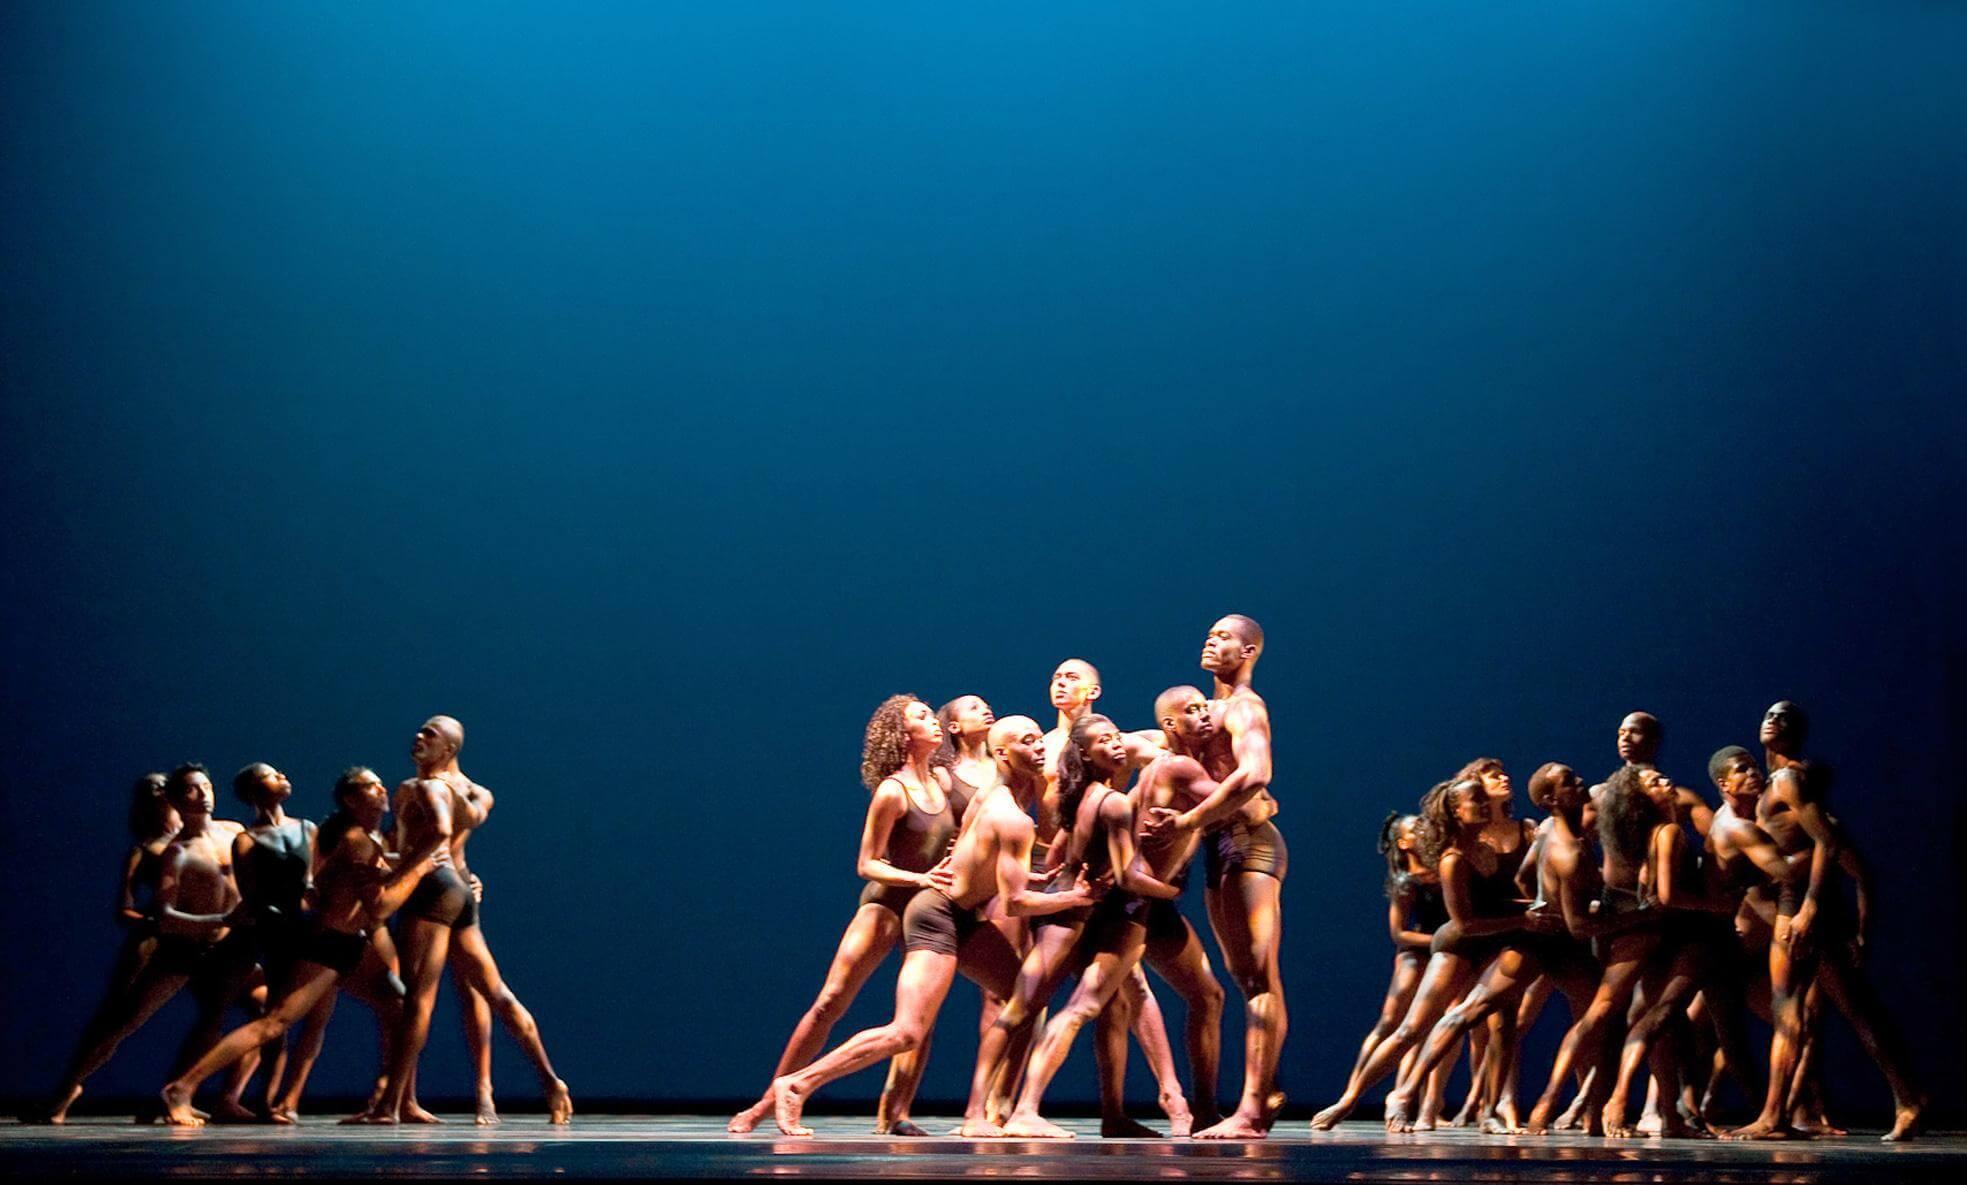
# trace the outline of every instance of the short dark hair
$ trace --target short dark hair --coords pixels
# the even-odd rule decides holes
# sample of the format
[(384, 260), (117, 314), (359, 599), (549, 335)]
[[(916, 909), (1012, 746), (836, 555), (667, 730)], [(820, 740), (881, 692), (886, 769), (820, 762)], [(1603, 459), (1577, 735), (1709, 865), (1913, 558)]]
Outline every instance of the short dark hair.
[(234, 795), (247, 805), (257, 807), (260, 800), (263, 778), (273, 768), (265, 762), (253, 762), (241, 768), (234, 776), (231, 783)]
[(157, 837), (162, 831), (161, 824), (166, 804), (164, 798), (167, 776), (160, 772), (149, 772), (137, 779), (131, 788), (131, 803), (128, 817), (129, 829), (137, 840), (146, 841)]
[(1707, 768), (1711, 781), (1719, 785), (1729, 765), (1739, 758), (1747, 758), (1753, 761), (1753, 755), (1744, 747), (1737, 745), (1730, 745), (1716, 751), (1709, 760)]
[(182, 794), (189, 784), (189, 779), (193, 774), (204, 775), (209, 780), (209, 770), (203, 763), (195, 761), (187, 761), (174, 768), (167, 774), (164, 788), (165, 798), (174, 800)]

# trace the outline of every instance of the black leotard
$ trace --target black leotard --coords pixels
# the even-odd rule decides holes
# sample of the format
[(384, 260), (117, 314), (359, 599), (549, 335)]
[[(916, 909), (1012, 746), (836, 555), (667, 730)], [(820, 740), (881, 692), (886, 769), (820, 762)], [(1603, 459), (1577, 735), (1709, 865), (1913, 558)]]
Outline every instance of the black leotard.
[(297, 850), (264, 842), (259, 835), (243, 858), (245, 875), (238, 877), (242, 886), (249, 886), (253, 897), (245, 903), (253, 918), (252, 936), (269, 979), (276, 985), (291, 971), (293, 963), (299, 958), (308, 930), (301, 910), (309, 878), (308, 823), (295, 817), (275, 830), (286, 839), (289, 826), (301, 837)]
[[(956, 816), (951, 796), (946, 794), (943, 808), (938, 814), (922, 810), (904, 785), (903, 794), (905, 809), (890, 832), (884, 859), (888, 863), (907, 872), (926, 873), (942, 859), (956, 831)], [(901, 916), (919, 887), (868, 881), (860, 896), (860, 905), (878, 904)]]

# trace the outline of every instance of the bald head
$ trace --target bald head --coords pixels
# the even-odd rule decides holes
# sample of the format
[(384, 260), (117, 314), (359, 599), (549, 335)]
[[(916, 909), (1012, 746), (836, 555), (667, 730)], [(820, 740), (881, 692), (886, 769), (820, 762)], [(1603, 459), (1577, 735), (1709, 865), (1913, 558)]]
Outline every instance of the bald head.
[(410, 757), (426, 775), (443, 769), (453, 762), (463, 743), (464, 733), (462, 726), (455, 718), (445, 715), (435, 715), (422, 724), (413, 738)]
[(1200, 665), (1218, 678), (1233, 682), (1240, 678), (1246, 678), (1262, 654), (1264, 642), (1262, 629), (1255, 620), (1241, 614), (1228, 614), (1217, 620), (1211, 627), (1205, 641)]
[(1657, 717), (1646, 711), (1634, 711), (1622, 719), (1617, 734), (1617, 750), (1621, 760), (1628, 764), (1651, 765), (1656, 762), (1663, 735), (1663, 727)]
[(1166, 689), (1155, 698), (1153, 712), (1154, 718), (1158, 725), (1165, 729), (1169, 727), (1171, 720), (1180, 716), (1185, 708), (1197, 701), (1206, 701), (1207, 697), (1201, 690), (1191, 685), (1178, 685)]
[(1044, 764), (1044, 733), (1036, 721), (1027, 716), (1018, 715), (1000, 719), (989, 728), (987, 745), (1000, 770), (1009, 773), (1028, 775), (1042, 771)]
[(454, 750), (461, 749), (464, 739), (464, 730), (460, 721), (450, 716), (440, 714), (430, 718), (426, 723), (451, 744)]
[(1050, 687), (1050, 700), (1053, 706), (1062, 712), (1075, 713), (1099, 698), (1101, 691), (1101, 678), (1097, 669), (1089, 661), (1071, 657), (1058, 665), (1052, 677)]
[(1582, 781), (1569, 766), (1558, 762), (1549, 762), (1539, 767), (1530, 777), (1527, 788), (1527, 794), (1533, 804), (1540, 809), (1551, 812), (1570, 809), (1581, 804), (1587, 798)]

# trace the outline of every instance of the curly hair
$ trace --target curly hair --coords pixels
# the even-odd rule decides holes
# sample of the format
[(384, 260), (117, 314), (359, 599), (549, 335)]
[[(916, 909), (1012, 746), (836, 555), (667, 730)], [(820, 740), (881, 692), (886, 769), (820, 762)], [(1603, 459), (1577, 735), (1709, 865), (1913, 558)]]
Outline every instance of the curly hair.
[(1601, 842), (1607, 851), (1615, 854), (1631, 865), (1643, 865), (1648, 857), (1647, 845), (1654, 828), (1665, 820), (1660, 808), (1646, 792), (1642, 778), (1647, 771), (1628, 765), (1610, 776), (1597, 800), (1597, 824)]
[(1073, 722), (1061, 751), (1058, 766), (1058, 784), (1060, 800), (1060, 817), (1065, 826), (1071, 827), (1086, 787), (1094, 780), (1097, 774), (1085, 749), (1085, 736), (1095, 724), (1113, 724), (1109, 718), (1089, 711)]
[(871, 793), (886, 778), (902, 767), (907, 760), (908, 736), (905, 713), (909, 703), (920, 702), (920, 697), (913, 694), (897, 694), (886, 698), (874, 711), (865, 729), (860, 779)]
[(1438, 783), (1423, 796), (1420, 806), (1420, 826), (1417, 834), (1419, 854), (1423, 862), (1430, 866), (1437, 866), (1447, 851), (1454, 846), (1461, 826), (1455, 816), (1454, 794), (1480, 793), (1480, 784), (1472, 779), (1459, 777)]
[(167, 778), (163, 772), (149, 772), (137, 779), (131, 788), (131, 801), (128, 817), (128, 826), (133, 837), (141, 842), (158, 838), (166, 833), (165, 823), (167, 804), (164, 795)]

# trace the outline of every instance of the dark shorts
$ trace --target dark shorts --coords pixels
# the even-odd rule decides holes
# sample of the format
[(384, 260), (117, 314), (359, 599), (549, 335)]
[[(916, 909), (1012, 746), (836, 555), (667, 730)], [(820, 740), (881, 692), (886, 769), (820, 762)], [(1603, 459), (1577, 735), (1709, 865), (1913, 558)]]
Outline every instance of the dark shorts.
[(1152, 899), (1147, 902), (1142, 920), (1147, 929), (1147, 939), (1150, 946), (1160, 948), (1181, 946), (1187, 942), (1191, 928), (1180, 910), (1177, 900)]
[(300, 956), (302, 960), (324, 967), (343, 977), (350, 975), (360, 963), (369, 946), (368, 933), (345, 933), (320, 926), (307, 937)]
[(1260, 873), (1282, 881), (1286, 875), (1288, 864), (1288, 849), (1280, 830), (1270, 820), (1254, 828), (1239, 820), (1204, 836), (1205, 884), (1211, 888), (1219, 887), (1226, 877), (1238, 872)]
[(1145, 926), (1150, 907), (1155, 901), (1115, 889), (1111, 891), (1092, 907), (1086, 922), (1084, 941), (1091, 943), (1098, 949), (1114, 949), (1122, 936), (1121, 931), (1130, 926)]
[(1529, 933), (1516, 938), (1514, 944), (1527, 955), (1535, 959), (1542, 972), (1558, 982), (1570, 977), (1597, 979), (1602, 978), (1602, 967), (1592, 953), (1590, 945), (1567, 934)]
[(250, 973), (256, 961), (255, 944), (244, 927), (232, 930), (218, 943), (180, 935), (160, 935), (148, 966), (158, 975), (179, 975), (210, 979), (243, 978)]
[(434, 922), (454, 930), (460, 930), (478, 924), (477, 907), (466, 880), (452, 867), (447, 865), (438, 867), (425, 874), (400, 911), (405, 916)]
[(903, 944), (905, 953), (924, 949), (951, 956), (957, 955), (965, 941), (981, 926), (988, 924), (981, 910), (962, 908), (940, 891), (919, 891), (908, 904), (903, 917)]
[[(1083, 927), (1090, 919), (1094, 906), (1085, 906), (1053, 913), (1032, 916), (1028, 919), (1031, 929), (1057, 927)], [(1061, 871), (1046, 889), (1047, 893), (1061, 892), (1071, 887), (1073, 880)]]
[(1470, 961), (1479, 967), (1485, 965), (1503, 950), (1506, 944), (1505, 936), (1491, 935), (1468, 937), (1463, 935), (1458, 927), (1451, 923), (1436, 930), (1431, 941), (1430, 953), (1451, 955)]
[(277, 987), (289, 981), (296, 962), (302, 957), (310, 927), (304, 919), (282, 912), (256, 913), (251, 930), (259, 961), (265, 972), (269, 983)]
[(873, 904), (879, 905), (893, 913), (899, 918), (905, 915), (906, 908), (915, 895), (926, 890), (917, 887), (890, 885), (870, 881), (866, 883), (859, 897), (858, 904), (862, 906)]

